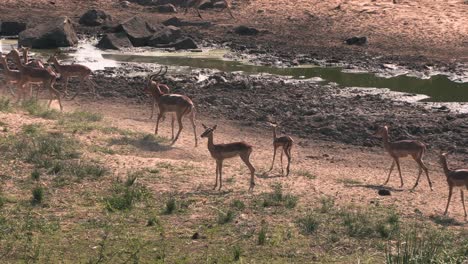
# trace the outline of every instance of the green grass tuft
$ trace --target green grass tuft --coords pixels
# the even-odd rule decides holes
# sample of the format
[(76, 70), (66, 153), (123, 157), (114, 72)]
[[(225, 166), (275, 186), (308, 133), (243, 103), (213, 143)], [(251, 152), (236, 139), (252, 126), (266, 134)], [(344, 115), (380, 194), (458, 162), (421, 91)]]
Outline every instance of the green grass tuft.
[(44, 191), (42, 187), (34, 187), (32, 191), (32, 196), (31, 203), (34, 205), (38, 205), (42, 203), (44, 198)]

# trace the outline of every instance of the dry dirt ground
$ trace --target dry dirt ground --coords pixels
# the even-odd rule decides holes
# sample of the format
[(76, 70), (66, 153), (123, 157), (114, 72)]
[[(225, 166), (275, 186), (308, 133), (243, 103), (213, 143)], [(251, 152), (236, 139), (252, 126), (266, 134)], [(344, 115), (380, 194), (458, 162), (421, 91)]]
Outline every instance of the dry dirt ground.
[[(204, 19), (212, 22), (216, 25), (207, 29), (193, 28), (184, 29), (198, 39), (210, 42), (227, 43), (233, 48), (238, 49), (250, 48), (288, 58), (292, 61), (298, 53), (320, 59), (343, 60), (349, 62), (359, 61), (387, 63), (394, 62), (419, 69), (426, 65), (437, 64), (452, 67), (457, 63), (466, 63), (468, 59), (468, 6), (464, 0), (436, 1), (427, 0), (405, 1), (401, 0), (395, 5), (392, 1), (356, 0), (297, 0), (293, 1), (285, 0), (276, 1), (264, 0), (242, 0), (233, 2), (235, 19), (229, 18), (226, 12), (210, 11), (203, 11)], [(119, 1), (79, 1), (63, 0), (51, 1), (1, 0), (0, 19), (22, 20), (34, 24), (56, 16), (67, 15), (77, 21), (81, 14), (92, 7), (100, 8), (112, 14), (117, 21), (137, 15), (159, 23), (173, 15), (152, 13), (140, 5), (132, 4), (127, 8), (122, 8)], [(240, 23), (272, 32), (254, 37), (250, 36), (241, 36), (231, 33), (232, 28)], [(368, 36), (369, 44), (361, 47), (344, 45), (342, 40), (355, 35)], [(185, 16), (180, 12), (176, 16), (192, 20), (198, 20), (193, 11)]]
[[(407, 160), (402, 163), (405, 186), (399, 189), (399, 181), (395, 172), (388, 186), (392, 196), (378, 196), (377, 191), (387, 175), (390, 160), (381, 148), (365, 148), (327, 142), (294, 138), (292, 173), (289, 177), (281, 177), (277, 161), (274, 172), (267, 172), (272, 158), (271, 131), (257, 126), (246, 128), (231, 121), (215, 120), (202, 116), (197, 117), (198, 137), (202, 131), (201, 124), (218, 125), (214, 142), (230, 142), (243, 139), (255, 147), (251, 160), (256, 169), (256, 185), (253, 192), (248, 192), (248, 169), (237, 159), (226, 160), (223, 171), (224, 186), (222, 191), (213, 190), (215, 164), (208, 152), (205, 139), (199, 139), (199, 146), (194, 148), (194, 139), (187, 119), (179, 141), (172, 148), (164, 137), (170, 136), (169, 119), (162, 123), (160, 134), (163, 138), (143, 140), (138, 136), (153, 134), (155, 122), (149, 119), (148, 106), (131, 104), (117, 100), (100, 102), (79, 101), (65, 104), (66, 111), (102, 113), (104, 119), (98, 122), (36, 117), (19, 110), (0, 114), (3, 129), (1, 145), (4, 150), (6, 136), (17, 136), (32, 130), (27, 124), (39, 124), (40, 129), (53, 134), (61, 133), (80, 142), (81, 161), (99, 164), (109, 170), (105, 176), (76, 178), (40, 168), (40, 181), (36, 182), (30, 178), (35, 165), (18, 158), (4, 160), (1, 164), (2, 229), (0, 257), (7, 262), (24, 261), (58, 262), (123, 263), (130, 260), (145, 263), (229, 263), (239, 259), (247, 263), (302, 263), (306, 262), (329, 263), (383, 263), (388, 241), (397, 241), (386, 228), (420, 226), (417, 236), (423, 236), (429, 230), (444, 239), (450, 234), (462, 251), (466, 244), (466, 226), (458, 191), (454, 195), (450, 210), (450, 218), (441, 218), (447, 198), (447, 189), (444, 176), (433, 152), (426, 159), (435, 191), (430, 191), (426, 180), (423, 176), (415, 192), (408, 191), (416, 179), (417, 170), (414, 162)], [(138, 177), (133, 188), (143, 193), (144, 199), (133, 201), (131, 208), (120, 211), (109, 207), (109, 197), (116, 194), (128, 176), (136, 173)], [(31, 189), (39, 185), (45, 189), (45, 199), (38, 205), (30, 205)], [(372, 231), (376, 222), (392, 219), (397, 216), (396, 224), (386, 224)], [(310, 215), (312, 219), (310, 232), (303, 231), (303, 219)], [(276, 186), (281, 186), (282, 198), (269, 198)], [(170, 197), (176, 200), (175, 212), (166, 213)], [(261, 230), (266, 230), (265, 242), (259, 243)], [(450, 157), (450, 164), (455, 167), (457, 158)], [(235, 212), (223, 221), (226, 212)], [(196, 232), (199, 238), (191, 239)], [(1, 155), (8, 156), (8, 150)]]

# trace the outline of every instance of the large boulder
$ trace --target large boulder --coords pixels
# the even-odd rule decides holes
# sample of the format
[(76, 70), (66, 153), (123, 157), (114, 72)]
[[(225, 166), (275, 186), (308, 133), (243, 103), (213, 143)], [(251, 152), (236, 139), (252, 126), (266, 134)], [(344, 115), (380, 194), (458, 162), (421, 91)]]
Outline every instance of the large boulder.
[(26, 46), (39, 49), (74, 46), (78, 41), (78, 39), (72, 24), (71, 20), (67, 17), (61, 17), (53, 20), (53, 21), (39, 25), (21, 32), (19, 35), (19, 39), (18, 44), (22, 46)]
[(162, 24), (168, 26), (170, 25), (178, 27), (187, 26), (192, 26), (209, 27), (213, 25), (211, 22), (207, 21), (184, 21), (176, 17), (172, 17), (162, 22)]
[(176, 42), (182, 35), (182, 33), (180, 29), (174, 26), (167, 26), (152, 36), (148, 43), (148, 46), (151, 46), (156, 47), (157, 45), (164, 44), (168, 44), (174, 42)]
[(112, 20), (111, 16), (104, 12), (105, 11), (95, 9), (91, 9), (82, 15), (80, 19), (79, 18), (79, 23), (86, 26), (99, 26), (104, 24)]
[(345, 43), (349, 45), (363, 45), (367, 43), (367, 37), (363, 36), (355, 36), (350, 38), (349, 38), (345, 40)]
[(2, 21), (4, 22), (0, 22), (0, 35), (7, 36), (13, 36), (18, 35), (18, 34), (26, 29), (26, 23), (21, 22), (9, 21)]
[(187, 49), (197, 49), (198, 47), (194, 40), (188, 37), (182, 39), (180, 39), (174, 42), (167, 44), (154, 45), (154, 47), (161, 48), (175, 48), (176, 50)]
[(146, 21), (138, 17), (133, 17), (118, 25), (116, 29), (117, 32), (122, 32), (126, 33), (132, 44), (136, 47), (146, 46), (151, 37), (153, 36), (156, 31), (155, 27), (154, 27)]
[(243, 25), (237, 26), (239, 27), (234, 28), (234, 32), (240, 35), (256, 35), (260, 32), (256, 28), (250, 27)]
[(113, 49), (118, 50), (124, 48), (128, 48), (132, 47), (132, 44), (126, 34), (122, 32), (118, 33), (109, 33), (104, 35), (103, 37), (96, 46), (101, 49)]

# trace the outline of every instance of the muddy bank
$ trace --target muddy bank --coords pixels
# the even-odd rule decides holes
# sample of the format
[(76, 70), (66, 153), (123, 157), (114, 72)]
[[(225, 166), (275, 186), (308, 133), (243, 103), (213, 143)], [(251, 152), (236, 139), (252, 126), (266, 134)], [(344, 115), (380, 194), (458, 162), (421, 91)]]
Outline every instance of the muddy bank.
[[(163, 81), (173, 88), (173, 92), (190, 96), (196, 105), (198, 112), (212, 117), (214, 124), (219, 117), (239, 121), (242, 125), (263, 127), (269, 131), (266, 121), (278, 122), (281, 126), (281, 131), (294, 136), (310, 139), (325, 140), (367, 147), (381, 146), (381, 140), (372, 136), (379, 125), (389, 125), (392, 139), (417, 139), (427, 143), (432, 151), (451, 150), (460, 153), (468, 153), (465, 147), (468, 143), (468, 114), (455, 113), (444, 107), (439, 108), (393, 100), (382, 94), (364, 94), (360, 92), (341, 88), (333, 84), (316, 83), (309, 81), (294, 81), (286, 78), (273, 76), (246, 76), (239, 73), (232, 73), (195, 71), (191, 74), (168, 74)], [(98, 72), (94, 79), (98, 85), (98, 92), (102, 98), (125, 98), (133, 103), (149, 105), (149, 97), (142, 91), (146, 81), (143, 76), (125, 77), (124, 72), (137, 70), (143, 73), (153, 69), (129, 65), (125, 67)], [(73, 88), (78, 83), (72, 83)]]

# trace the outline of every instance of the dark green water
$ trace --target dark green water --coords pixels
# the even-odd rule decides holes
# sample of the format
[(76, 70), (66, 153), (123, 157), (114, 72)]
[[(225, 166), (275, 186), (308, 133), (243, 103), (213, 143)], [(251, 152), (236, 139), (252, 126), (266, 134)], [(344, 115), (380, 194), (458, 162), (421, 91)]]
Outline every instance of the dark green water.
[(281, 68), (266, 66), (247, 65), (240, 62), (223, 60), (216, 58), (185, 57), (169, 56), (148, 56), (115, 54), (103, 54), (103, 58), (111, 60), (126, 62), (132, 62), (155, 63), (172, 66), (186, 66), (196, 68), (205, 68), (216, 69), (227, 72), (240, 71), (253, 74), (264, 73), (287, 76), (291, 76), (294, 78), (306, 78), (319, 77), (329, 82), (335, 82), (344, 87), (364, 87), (387, 88), (393, 91), (422, 94), (431, 96), (424, 101), (438, 102), (468, 102), (468, 83), (459, 83), (449, 80), (446, 76), (440, 75), (433, 76), (429, 79), (422, 79), (403, 75), (389, 78), (378, 77), (374, 74), (368, 73), (350, 73), (342, 72), (341, 68), (327, 67), (309, 67)]

